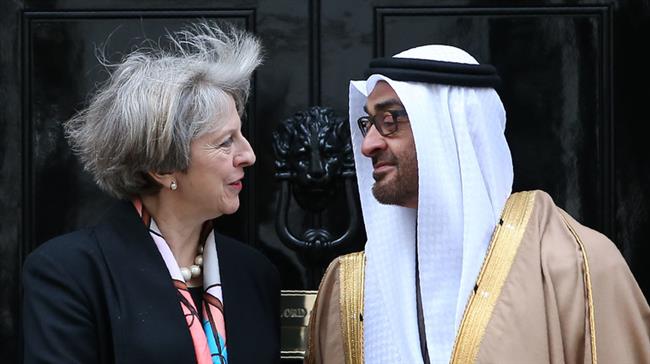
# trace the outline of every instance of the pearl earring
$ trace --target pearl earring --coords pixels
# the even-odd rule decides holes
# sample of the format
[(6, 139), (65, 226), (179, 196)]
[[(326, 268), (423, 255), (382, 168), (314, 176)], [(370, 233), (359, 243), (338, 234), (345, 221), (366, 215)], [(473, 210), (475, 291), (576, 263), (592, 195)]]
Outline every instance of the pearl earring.
[(170, 185), (170, 189), (173, 191), (177, 190), (178, 186), (176, 182), (177, 181), (171, 181)]

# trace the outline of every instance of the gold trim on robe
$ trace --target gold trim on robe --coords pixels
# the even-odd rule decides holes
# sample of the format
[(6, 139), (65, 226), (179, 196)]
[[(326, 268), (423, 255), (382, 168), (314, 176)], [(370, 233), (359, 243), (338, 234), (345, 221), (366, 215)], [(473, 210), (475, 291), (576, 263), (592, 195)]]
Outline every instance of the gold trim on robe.
[(365, 267), (365, 256), (364, 252), (357, 252), (340, 257), (340, 265), (339, 278), (341, 286), (340, 291), (341, 326), (342, 330), (346, 364), (361, 364), (364, 362), (363, 347), (363, 322)]
[(583, 258), (584, 280), (587, 299), (589, 325), (591, 350), (592, 364), (597, 364), (596, 336), (595, 319), (593, 296), (593, 291), (591, 281), (591, 276), (585, 247), (582, 240), (573, 227), (568, 221), (565, 216), (561, 213), (562, 220), (575, 239), (580, 248)]
[(474, 290), (470, 297), (458, 331), (451, 359), (452, 364), (467, 364), (475, 362), (484, 333), (504, 283), (508, 275), (522, 239), (534, 206), (535, 196), (534, 190), (512, 194), (507, 201), (501, 219), (494, 232)]

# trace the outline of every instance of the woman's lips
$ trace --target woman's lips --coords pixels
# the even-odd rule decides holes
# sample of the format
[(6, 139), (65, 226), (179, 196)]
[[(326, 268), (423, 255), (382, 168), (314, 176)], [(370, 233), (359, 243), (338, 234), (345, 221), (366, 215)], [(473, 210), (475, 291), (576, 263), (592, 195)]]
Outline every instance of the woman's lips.
[(231, 183), (228, 185), (239, 191), (241, 191), (243, 187), (243, 185), (242, 181), (238, 181)]

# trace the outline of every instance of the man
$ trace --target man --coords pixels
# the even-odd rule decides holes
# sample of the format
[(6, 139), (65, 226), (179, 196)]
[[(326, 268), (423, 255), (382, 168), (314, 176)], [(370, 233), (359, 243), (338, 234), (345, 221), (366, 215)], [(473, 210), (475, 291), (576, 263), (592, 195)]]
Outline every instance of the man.
[(448, 46), (432, 45), (410, 49), (391, 58), (372, 61), (367, 80), (350, 82), (350, 119), (360, 195), (368, 240), (364, 252), (343, 256), (333, 262), (324, 276), (311, 318), (308, 363), (597, 363), (650, 363), (650, 309), (619, 252), (606, 237), (578, 223), (562, 210), (542, 190), (511, 194), (513, 172), (510, 152), (504, 136), (506, 111), (493, 87), (499, 82), (494, 67), (479, 64), (463, 50)]

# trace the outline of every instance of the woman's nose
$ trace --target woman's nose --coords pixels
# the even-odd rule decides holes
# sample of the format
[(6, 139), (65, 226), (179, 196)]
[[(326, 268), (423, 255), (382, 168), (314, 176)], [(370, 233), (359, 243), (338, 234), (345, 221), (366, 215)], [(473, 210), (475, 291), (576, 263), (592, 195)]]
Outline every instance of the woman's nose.
[(250, 144), (246, 138), (242, 137), (243, 141), (241, 151), (234, 157), (234, 163), (235, 167), (248, 167), (253, 165), (256, 161), (256, 157), (254, 152)]

